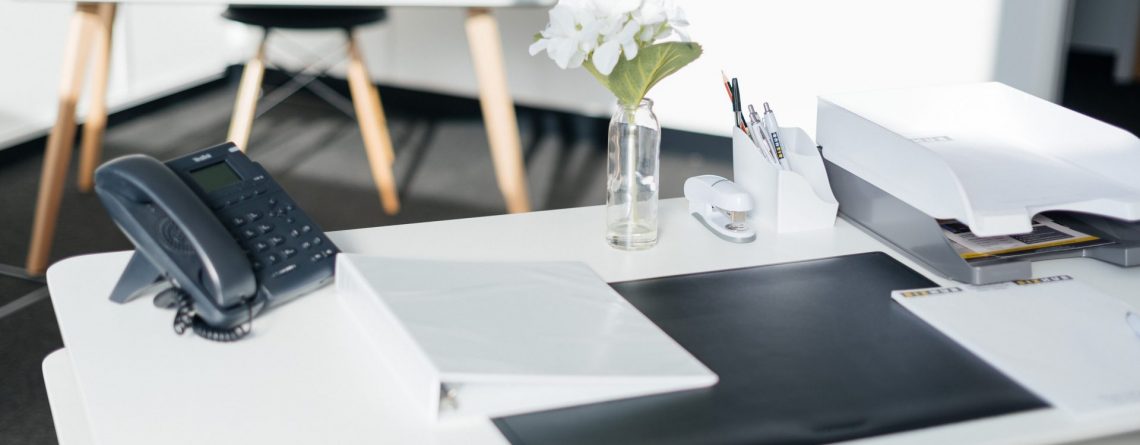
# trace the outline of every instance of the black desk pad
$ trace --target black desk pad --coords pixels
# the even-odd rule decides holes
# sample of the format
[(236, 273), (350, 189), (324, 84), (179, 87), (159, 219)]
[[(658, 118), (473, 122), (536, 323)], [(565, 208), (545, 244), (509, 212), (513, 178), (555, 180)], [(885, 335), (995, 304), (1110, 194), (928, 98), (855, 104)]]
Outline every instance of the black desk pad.
[(853, 439), (933, 426), (1048, 406), (1045, 403), (892, 301), (889, 291), (937, 285), (883, 253), (875, 252), (819, 260), (618, 283), (611, 286), (720, 377), (715, 387), (494, 419), (497, 426), (513, 444), (640, 444), (819, 443)]

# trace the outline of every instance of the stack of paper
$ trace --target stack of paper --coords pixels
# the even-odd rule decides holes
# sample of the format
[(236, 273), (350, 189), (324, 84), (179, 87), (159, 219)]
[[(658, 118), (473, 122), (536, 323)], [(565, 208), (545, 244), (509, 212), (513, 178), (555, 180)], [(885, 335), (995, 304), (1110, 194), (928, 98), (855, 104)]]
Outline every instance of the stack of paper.
[(1140, 403), (1140, 315), (1126, 304), (1066, 276), (1056, 276), (984, 286), (968, 286), (899, 291), (892, 292), (892, 297), (906, 308), (1050, 403), (1076, 414), (1087, 414), (1127, 404)]
[(427, 418), (463, 415), (499, 416), (715, 385), (717, 377), (599, 278), (588, 266), (578, 263), (469, 263), (385, 258), (341, 253), (337, 260), (337, 287), (340, 300), (394, 370)]

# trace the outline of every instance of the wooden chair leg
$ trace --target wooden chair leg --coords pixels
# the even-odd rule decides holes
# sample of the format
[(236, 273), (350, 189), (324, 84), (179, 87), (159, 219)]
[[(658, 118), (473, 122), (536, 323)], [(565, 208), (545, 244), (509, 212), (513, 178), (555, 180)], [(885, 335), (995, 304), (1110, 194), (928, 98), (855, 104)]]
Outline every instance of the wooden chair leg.
[(379, 190), (383, 209), (388, 215), (397, 214), (400, 206), (393, 170), (394, 154), (386, 120), (377, 90), (368, 73), (354, 35), (350, 33), (348, 37), (349, 41), (349, 60), (347, 74), (355, 111), (362, 135), (373, 178)]
[(111, 61), (111, 48), (113, 28), (117, 5), (113, 3), (100, 4), (98, 10), (99, 22), (94, 34), (94, 55), (91, 78), (90, 108), (85, 123), (83, 132), (77, 185), (80, 191), (85, 193), (92, 191), (94, 171), (102, 156), (103, 138), (107, 120), (107, 105), (106, 101), (108, 78)]
[(530, 210), (526, 179), (518, 127), (513, 101), (509, 93), (502, 53), (500, 36), (496, 20), (487, 8), (470, 8), (466, 21), (466, 30), (479, 88), (480, 101), (498, 184), (506, 202), (507, 210), (512, 213), (525, 212)]
[(236, 98), (230, 127), (228, 133), (227, 140), (236, 144), (238, 148), (244, 152), (246, 151), (250, 135), (262, 84), (265, 67), (265, 61), (266, 43), (269, 31), (267, 29), (260, 42), (255, 56), (245, 65)]
[(382, 134), (381, 139), (381, 144), (386, 156), (389, 167), (394, 166), (395, 158), (395, 154), (390, 135), (389, 129), (380, 99), (379, 90), (375, 83), (369, 82), (372, 92), (371, 94), (376, 97), (379, 119), (379, 126)]
[(77, 3), (75, 11), (70, 19), (68, 35), (61, 72), (57, 116), (47, 141), (29, 250), (26, 262), (27, 273), (31, 276), (40, 276), (44, 274), (49, 258), (63, 190), (74, 142), (76, 105), (81, 92), (92, 33), (99, 23), (99, 4), (89, 3)]

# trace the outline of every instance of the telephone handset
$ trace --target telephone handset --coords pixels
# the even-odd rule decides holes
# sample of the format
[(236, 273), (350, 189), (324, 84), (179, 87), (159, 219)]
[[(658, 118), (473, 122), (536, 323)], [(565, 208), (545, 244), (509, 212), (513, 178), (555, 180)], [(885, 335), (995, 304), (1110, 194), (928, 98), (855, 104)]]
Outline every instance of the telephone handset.
[(112, 294), (113, 301), (125, 302), (158, 281), (165, 282), (184, 295), (175, 327), (184, 316), (194, 317), (194, 332), (213, 339), (237, 339), (220, 333), (238, 329), (262, 309), (279, 304), (330, 281), (334, 273), (332, 257), (339, 251), (259, 164), (253, 162), (231, 143), (205, 149), (164, 163), (145, 155), (125, 156), (105, 163), (95, 172), (96, 191), (113, 220), (136, 247), (136, 253)]

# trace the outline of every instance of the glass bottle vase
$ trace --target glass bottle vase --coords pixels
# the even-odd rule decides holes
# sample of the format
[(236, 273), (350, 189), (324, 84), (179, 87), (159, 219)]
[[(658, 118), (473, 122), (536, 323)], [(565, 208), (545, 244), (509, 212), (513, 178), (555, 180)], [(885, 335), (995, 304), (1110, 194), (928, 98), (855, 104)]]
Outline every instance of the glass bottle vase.
[(615, 248), (626, 250), (642, 250), (654, 246), (658, 238), (658, 210), (660, 126), (652, 110), (653, 101), (644, 98), (635, 108), (620, 103), (609, 124), (608, 139), (606, 211), (606, 241)]

